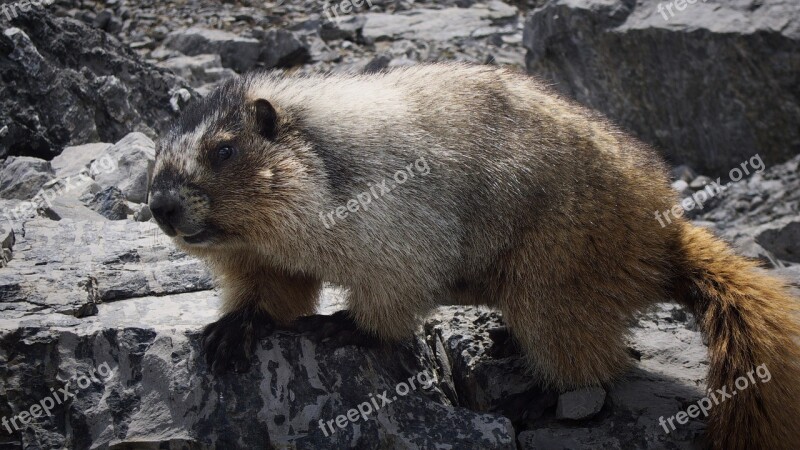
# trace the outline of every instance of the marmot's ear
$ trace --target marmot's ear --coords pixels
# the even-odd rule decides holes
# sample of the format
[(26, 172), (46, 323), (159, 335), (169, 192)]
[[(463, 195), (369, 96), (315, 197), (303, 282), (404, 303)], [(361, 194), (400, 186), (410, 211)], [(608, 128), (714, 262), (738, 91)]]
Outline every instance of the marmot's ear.
[(274, 140), (277, 134), (277, 124), (278, 120), (277, 113), (270, 102), (264, 99), (257, 99), (254, 103), (256, 125), (261, 135), (269, 140)]

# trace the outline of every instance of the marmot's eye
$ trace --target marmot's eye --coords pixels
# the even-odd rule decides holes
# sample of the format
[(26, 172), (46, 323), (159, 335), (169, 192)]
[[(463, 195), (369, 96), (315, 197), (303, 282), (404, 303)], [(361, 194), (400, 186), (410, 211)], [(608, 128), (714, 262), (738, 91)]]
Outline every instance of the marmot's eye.
[(234, 153), (234, 148), (229, 145), (221, 145), (217, 150), (217, 161), (220, 162), (224, 161), (230, 158)]

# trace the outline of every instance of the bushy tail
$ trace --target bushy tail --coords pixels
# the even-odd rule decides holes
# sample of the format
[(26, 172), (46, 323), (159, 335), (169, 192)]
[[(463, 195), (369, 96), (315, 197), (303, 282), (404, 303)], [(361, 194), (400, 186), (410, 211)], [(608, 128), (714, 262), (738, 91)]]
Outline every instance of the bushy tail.
[(798, 301), (792, 298), (784, 282), (765, 274), (755, 263), (734, 254), (730, 247), (705, 230), (687, 223), (682, 225), (679, 268), (684, 272), (677, 286), (679, 296), (696, 313), (700, 327), (709, 342), (710, 366), (708, 377), (709, 397), (717, 401), (709, 412), (708, 437), (711, 448), (728, 450), (751, 449), (800, 449), (800, 359)]

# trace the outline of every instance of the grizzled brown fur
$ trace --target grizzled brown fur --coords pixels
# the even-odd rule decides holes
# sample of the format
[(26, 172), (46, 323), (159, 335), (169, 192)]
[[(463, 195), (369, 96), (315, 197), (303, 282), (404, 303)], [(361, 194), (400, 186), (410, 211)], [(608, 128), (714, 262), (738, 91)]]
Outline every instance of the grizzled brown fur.
[[(485, 304), (498, 308), (525, 354), (533, 374), (558, 389), (609, 383), (629, 365), (624, 339), (632, 316), (655, 302), (676, 298), (697, 313), (711, 353), (710, 389), (727, 385), (762, 363), (774, 376), (711, 410), (708, 442), (717, 449), (786, 448), (800, 446), (800, 354), (794, 302), (780, 282), (770, 278), (708, 233), (680, 219), (662, 228), (653, 212), (667, 210), (676, 202), (661, 159), (650, 149), (594, 113), (557, 96), (534, 79), (499, 68), (438, 63), (371, 75), (286, 77), (255, 73), (227, 83), (193, 108), (160, 141), (151, 198), (154, 214), (179, 247), (206, 260), (221, 280), (225, 316), (206, 330), (206, 346), (216, 370), (245, 365), (262, 323), (288, 323), (314, 311), (323, 280), (348, 288), (348, 314), (360, 329), (388, 342), (410, 336), (426, 313), (439, 303)], [(422, 157), (430, 165), (430, 174), (412, 179), (331, 227), (324, 226), (319, 214), (333, 210)]]

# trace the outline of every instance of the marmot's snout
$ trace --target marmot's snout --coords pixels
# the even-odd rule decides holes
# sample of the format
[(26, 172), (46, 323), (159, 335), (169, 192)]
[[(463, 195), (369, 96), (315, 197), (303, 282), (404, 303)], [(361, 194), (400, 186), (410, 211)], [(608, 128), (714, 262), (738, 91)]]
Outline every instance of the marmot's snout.
[(149, 206), (154, 218), (162, 230), (171, 237), (180, 236), (187, 244), (202, 244), (213, 237), (213, 227), (208, 225), (206, 218), (209, 207), (209, 198), (198, 189), (191, 186), (172, 183), (159, 182), (158, 177), (151, 188)]

